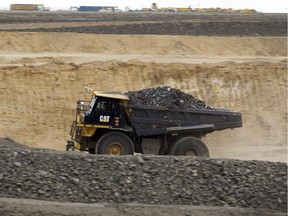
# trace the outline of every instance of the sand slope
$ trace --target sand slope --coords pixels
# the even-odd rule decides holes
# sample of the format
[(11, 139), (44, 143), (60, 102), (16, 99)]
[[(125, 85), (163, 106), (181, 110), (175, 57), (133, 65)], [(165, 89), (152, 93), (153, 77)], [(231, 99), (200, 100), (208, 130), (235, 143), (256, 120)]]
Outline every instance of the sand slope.
[(286, 114), (287, 64), (286, 58), (287, 46), (287, 41), (285, 37), (213, 37), (178, 36), (88, 35), (73, 33), (8, 33), (0, 32), (0, 87), (1, 113), (0, 136), (12, 138), (19, 142), (29, 145), (55, 149), (64, 150), (66, 141), (69, 137), (69, 129), (74, 117), (76, 101), (85, 98), (84, 86), (101, 90), (126, 91), (162, 85), (169, 85), (203, 99), (210, 106), (229, 108), (234, 111), (239, 111), (243, 113), (243, 128), (234, 130), (226, 130), (208, 135), (204, 140), (208, 145), (212, 157), (221, 157), (245, 159), (255, 159), (277, 161), (286, 161), (287, 118)]
[(217, 36), (213, 37), (203, 36), (180, 36), (158, 35), (101, 35), (70, 33), (50, 33), (34, 32), (30, 33), (4, 32), (0, 32), (0, 53), (5, 54), (19, 52), (36, 53), (59, 52), (74, 53), (113, 54), (169, 55), (190, 55), (207, 57), (208, 56), (277, 56), (287, 57), (287, 37), (239, 37), (235, 36), (227, 37), (221, 37)]

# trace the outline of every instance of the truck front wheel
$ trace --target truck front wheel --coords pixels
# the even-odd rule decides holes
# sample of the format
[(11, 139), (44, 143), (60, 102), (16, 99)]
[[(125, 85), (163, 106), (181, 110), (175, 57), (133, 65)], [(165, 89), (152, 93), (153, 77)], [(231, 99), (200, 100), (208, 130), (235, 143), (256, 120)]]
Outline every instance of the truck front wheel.
[(203, 142), (199, 139), (195, 137), (185, 137), (175, 142), (175, 144), (171, 146), (170, 151), (170, 155), (181, 156), (179, 155), (190, 156), (205, 157), (209, 157), (209, 152), (207, 147), (204, 142)]
[(112, 132), (105, 134), (100, 138), (96, 144), (95, 153), (98, 154), (121, 155), (132, 155), (134, 152), (134, 148), (132, 140), (126, 135), (122, 133), (118, 132)]

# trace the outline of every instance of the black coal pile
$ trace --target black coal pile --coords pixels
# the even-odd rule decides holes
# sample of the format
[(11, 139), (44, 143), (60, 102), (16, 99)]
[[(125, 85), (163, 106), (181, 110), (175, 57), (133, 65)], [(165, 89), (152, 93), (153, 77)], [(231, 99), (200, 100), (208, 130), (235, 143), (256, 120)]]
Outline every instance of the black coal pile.
[(149, 105), (158, 107), (175, 108), (180, 108), (201, 109), (214, 109), (211, 107), (206, 105), (205, 102), (199, 99), (193, 97), (192, 95), (185, 93), (178, 89), (174, 89), (174, 88), (167, 86), (163, 87), (149, 88), (136, 91), (130, 91), (126, 93), (125, 94), (130, 97), (129, 98), (129, 104), (134, 106), (141, 105)]
[(0, 141), (0, 197), (11, 198), (19, 198), (58, 201), (82, 202), (91, 203), (103, 202), (114, 203), (134, 203), (176, 205), (191, 205), (224, 206), (264, 209), (271, 211), (286, 212), (287, 202), (287, 164), (283, 163), (260, 161), (247, 161), (189, 157), (159, 156), (146, 156), (142, 155), (132, 156), (116, 156), (93, 155), (76, 152), (59, 152), (55, 151), (29, 148), (14, 148), (2, 147)]

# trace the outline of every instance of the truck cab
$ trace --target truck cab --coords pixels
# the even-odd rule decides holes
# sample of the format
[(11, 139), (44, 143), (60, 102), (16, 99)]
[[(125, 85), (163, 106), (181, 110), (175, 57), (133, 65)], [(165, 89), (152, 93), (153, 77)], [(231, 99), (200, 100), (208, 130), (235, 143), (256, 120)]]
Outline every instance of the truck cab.
[(72, 125), (70, 133), (71, 137), (76, 143), (74, 146), (74, 142), (68, 142), (67, 149), (75, 148), (79, 150), (86, 150), (91, 151), (91, 149), (95, 148), (95, 144), (101, 136), (109, 131), (114, 130), (130, 131), (132, 130), (127, 124), (125, 116), (125, 111), (122, 106), (126, 105), (129, 99), (126, 95), (116, 92), (104, 92), (96, 91), (87, 88), (86, 93), (92, 94), (92, 98), (88, 101), (82, 100), (77, 101), (76, 118)]
[(125, 119), (122, 113), (121, 108), (119, 104), (119, 100), (98, 96), (94, 96), (91, 101), (89, 108), (85, 113), (83, 123), (86, 124), (99, 125), (113, 127), (125, 127), (126, 123)]

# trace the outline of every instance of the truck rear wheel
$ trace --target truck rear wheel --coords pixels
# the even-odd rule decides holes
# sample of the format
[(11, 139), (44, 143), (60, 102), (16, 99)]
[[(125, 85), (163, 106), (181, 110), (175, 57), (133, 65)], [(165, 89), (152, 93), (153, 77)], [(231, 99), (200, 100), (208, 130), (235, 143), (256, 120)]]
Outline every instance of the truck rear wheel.
[(203, 142), (199, 139), (195, 137), (185, 137), (175, 142), (175, 144), (171, 146), (170, 151), (170, 155), (181, 156), (179, 155), (190, 156), (205, 157), (209, 157), (209, 152), (207, 147), (204, 142)]
[(118, 132), (111, 132), (104, 135), (100, 138), (96, 144), (95, 151), (96, 154), (100, 154), (119, 155), (132, 155), (134, 152), (134, 148), (132, 140), (126, 135), (122, 133)]

